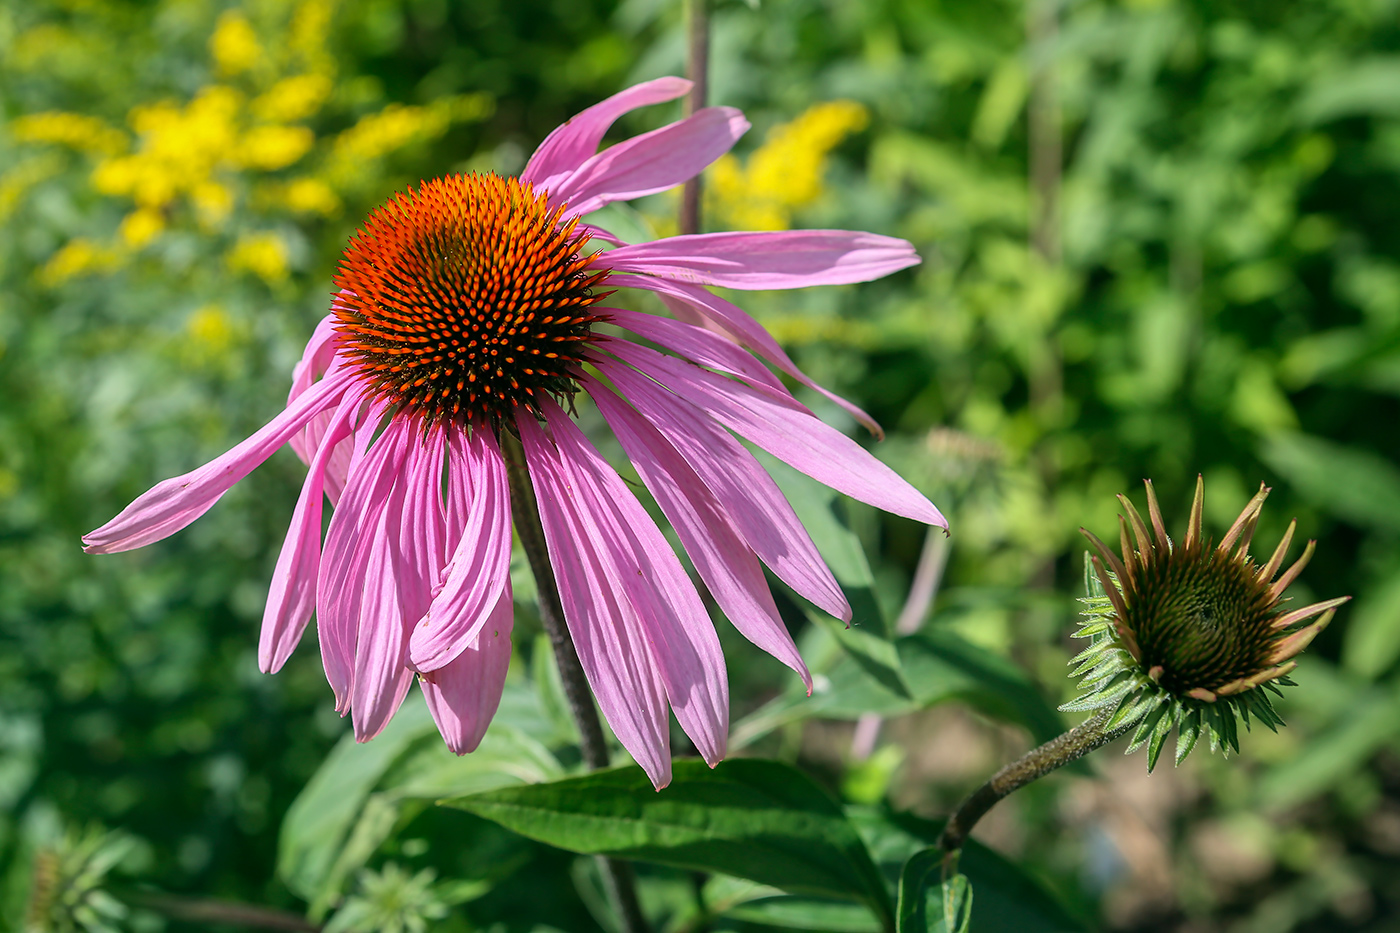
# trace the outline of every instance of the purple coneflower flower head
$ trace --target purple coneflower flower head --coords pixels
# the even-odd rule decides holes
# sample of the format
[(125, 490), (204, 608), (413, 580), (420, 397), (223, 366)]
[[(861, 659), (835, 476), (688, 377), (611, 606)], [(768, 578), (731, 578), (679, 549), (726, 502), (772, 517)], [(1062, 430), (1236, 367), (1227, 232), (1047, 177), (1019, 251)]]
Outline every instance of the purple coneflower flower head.
[[(909, 242), (873, 234), (832, 230), (688, 235), (632, 246), (579, 219), (604, 205), (669, 189), (691, 178), (728, 150), (749, 125), (739, 111), (718, 106), (597, 152), (602, 136), (620, 114), (684, 95), (690, 82), (668, 77), (630, 88), (576, 116), (548, 136), (518, 179), (471, 174), (424, 182), (376, 209), (350, 241), (335, 279), (339, 292), (296, 368), (286, 410), (214, 462), (158, 485), (84, 540), (89, 552), (110, 553), (146, 545), (183, 529), (278, 448), (288, 443), (310, 467), (271, 581), (258, 657), (265, 672), (282, 667), (314, 613), (327, 679), (362, 742), (382, 731), (416, 677), (448, 747), (461, 754), (476, 748), (499, 702), (511, 650), (511, 496), (502, 444), (520, 444), (532, 483), (568, 627), (590, 685), (613, 732), (659, 788), (669, 781), (668, 707), (711, 765), (725, 755), (729, 689), (720, 643), (698, 592), (658, 527), (568, 414), (579, 391), (593, 400), (674, 529), (713, 598), (740, 633), (812, 682), (765, 583), (762, 565), (822, 610), (848, 621), (852, 610), (781, 491), (735, 434), (837, 490), (894, 513), (946, 528), (941, 513), (895, 473), (798, 402), (766, 364), (833, 399), (878, 433), (864, 412), (814, 385), (752, 317), (706, 288), (773, 289), (869, 281), (919, 262)], [(659, 295), (673, 317), (609, 307), (608, 297), (627, 287)], [(647, 343), (596, 330), (604, 321)], [(327, 500), (334, 509), (322, 542), (322, 511)]]
[(1147, 744), (1150, 771), (1173, 727), (1178, 731), (1175, 760), (1180, 763), (1204, 734), (1212, 750), (1238, 751), (1237, 718), (1249, 726), (1251, 715), (1272, 730), (1283, 723), (1270, 701), (1297, 665), (1296, 658), (1331, 621), (1337, 608), (1351, 597), (1339, 597), (1291, 609), (1284, 594), (1311, 559), (1316, 544), (1310, 540), (1298, 560), (1280, 574), (1297, 525), (1292, 521), (1269, 559), (1260, 564), (1248, 552), (1268, 490), (1262, 486), (1216, 545), (1203, 532), (1204, 484), (1199, 476), (1184, 539), (1176, 543), (1169, 537), (1151, 481), (1146, 481), (1148, 523), (1125, 496), (1118, 497), (1128, 516), (1119, 515), (1119, 554), (1089, 531), (1081, 529), (1098, 553), (1086, 562), (1086, 581), (1091, 587), (1078, 637), (1091, 639), (1091, 645), (1072, 661), (1083, 694), (1062, 710), (1113, 709), (1105, 731), (1137, 723), (1128, 753)]

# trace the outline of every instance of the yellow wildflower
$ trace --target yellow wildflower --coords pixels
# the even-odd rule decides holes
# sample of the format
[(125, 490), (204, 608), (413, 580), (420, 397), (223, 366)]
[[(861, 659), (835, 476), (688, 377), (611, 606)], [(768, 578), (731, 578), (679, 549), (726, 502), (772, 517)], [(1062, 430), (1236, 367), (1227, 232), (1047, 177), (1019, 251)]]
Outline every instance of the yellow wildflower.
[(38, 274), (39, 281), (45, 286), (54, 287), (80, 276), (110, 271), (116, 267), (119, 260), (116, 253), (85, 238), (75, 238), (67, 243), (51, 257)]
[(334, 5), (328, 0), (304, 0), (293, 15), (289, 26), (288, 47), (297, 56), (308, 71), (330, 75), (334, 70), (334, 61), (327, 50), (331, 17)]
[(868, 124), (868, 113), (862, 105), (852, 101), (834, 101), (814, 105), (797, 118), (770, 131), (763, 144), (742, 167), (734, 156), (725, 156), (714, 165), (709, 176), (710, 199), (716, 210), (727, 219), (728, 225), (740, 229), (785, 229), (790, 225), (793, 210), (812, 203), (820, 196), (827, 154), (849, 134), (863, 129)]
[(113, 155), (123, 152), (127, 146), (127, 136), (96, 117), (56, 111), (20, 116), (8, 125), (16, 141), (64, 145), (77, 150)]
[(195, 185), (191, 193), (191, 197), (201, 220), (206, 226), (216, 226), (222, 222), (232, 210), (234, 198), (231, 189), (226, 185), (212, 181), (205, 181)]
[(244, 15), (236, 11), (228, 11), (221, 15), (215, 30), (209, 40), (209, 50), (221, 74), (234, 75), (253, 69), (261, 61), (263, 53), (256, 34)]
[(281, 169), (297, 161), (311, 149), (315, 140), (313, 132), (305, 127), (263, 126), (253, 128), (244, 134), (236, 154), (237, 161), (246, 167), (266, 171)]
[(258, 276), (270, 285), (284, 281), (288, 273), (288, 264), (285, 246), (277, 234), (261, 233), (242, 236), (225, 258), (232, 271), (246, 271)]
[(311, 178), (301, 178), (288, 183), (284, 190), (284, 202), (290, 210), (303, 213), (316, 213), (331, 217), (340, 210), (341, 204), (340, 200), (332, 189), (322, 181)]
[(134, 249), (140, 249), (156, 238), (165, 229), (165, 220), (163, 214), (157, 209), (149, 207), (142, 207), (126, 215), (119, 227), (118, 234), (124, 243)]
[(202, 350), (202, 355), (215, 356), (228, 349), (234, 338), (234, 328), (227, 313), (217, 304), (207, 304), (192, 312), (186, 323), (186, 333), (195, 346)]
[(442, 135), (452, 123), (480, 119), (492, 113), (494, 102), (487, 94), (469, 94), (442, 99), (426, 107), (390, 104), (377, 113), (364, 116), (353, 126), (339, 134), (332, 143), (331, 161), (327, 173), (333, 185), (343, 185), (354, 179), (362, 170), (365, 162), (379, 158), (412, 143), (432, 139)]
[(253, 115), (261, 120), (274, 123), (286, 123), (304, 120), (317, 113), (332, 91), (332, 83), (329, 77), (322, 74), (304, 74), (281, 79), (266, 92), (253, 101), (251, 108)]

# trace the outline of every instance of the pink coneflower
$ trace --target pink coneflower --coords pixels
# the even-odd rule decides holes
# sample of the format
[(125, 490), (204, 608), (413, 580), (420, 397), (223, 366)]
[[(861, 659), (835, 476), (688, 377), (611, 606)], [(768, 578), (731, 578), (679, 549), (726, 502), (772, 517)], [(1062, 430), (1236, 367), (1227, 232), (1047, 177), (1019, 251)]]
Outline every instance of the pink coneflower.
[[(666, 190), (694, 176), (733, 145), (749, 124), (737, 110), (717, 106), (596, 153), (605, 131), (623, 112), (683, 96), (690, 82), (666, 78), (635, 86), (585, 111), (550, 133), (518, 179), (476, 174), (427, 181), (374, 211), (346, 249), (336, 280), (339, 293), (305, 349), (285, 411), (231, 451), (191, 473), (162, 482), (84, 540), (89, 552), (112, 553), (150, 544), (188, 525), (274, 451), (288, 442), (310, 466), (271, 584), (258, 656), (265, 672), (281, 668), (315, 611), (327, 679), (362, 742), (383, 729), (417, 676), (444, 739), (458, 754), (475, 749), (500, 700), (511, 645), (511, 505), (503, 443), (523, 446), (568, 627), (592, 690), (616, 736), (660, 788), (670, 780), (667, 705), (708, 763), (724, 757), (728, 725), (728, 681), (717, 635), (695, 587), (647, 511), (566, 413), (580, 389), (593, 399), (678, 535), (716, 602), (743, 635), (811, 681), (764, 581), (760, 563), (822, 610), (849, 621), (851, 611), (838, 585), (776, 485), (734, 433), (837, 490), (896, 514), (947, 527), (939, 510), (886, 466), (802, 406), (758, 357), (815, 388), (752, 317), (705, 288), (772, 289), (869, 281), (919, 262), (909, 242), (866, 233), (829, 230), (691, 235), (631, 246), (578, 219), (603, 205)], [(604, 306), (619, 287), (659, 294), (673, 319)], [(605, 321), (671, 353), (595, 330)], [(322, 545), (323, 499), (335, 507)], [(863, 411), (835, 399), (874, 430)], [(591, 238), (616, 248), (591, 252)]]

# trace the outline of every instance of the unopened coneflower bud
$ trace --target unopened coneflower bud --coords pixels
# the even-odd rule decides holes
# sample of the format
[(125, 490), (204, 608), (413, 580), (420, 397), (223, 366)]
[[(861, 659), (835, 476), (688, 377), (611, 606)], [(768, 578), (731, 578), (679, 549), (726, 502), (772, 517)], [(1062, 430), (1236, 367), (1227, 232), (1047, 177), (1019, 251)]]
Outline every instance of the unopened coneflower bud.
[(1114, 709), (1105, 732), (1137, 724), (1128, 752), (1147, 744), (1150, 771), (1173, 727), (1178, 728), (1175, 761), (1184, 760), (1204, 732), (1212, 750), (1238, 751), (1237, 719), (1249, 727), (1251, 715), (1272, 730), (1283, 723), (1270, 702), (1296, 665), (1295, 658), (1330, 621), (1347, 596), (1289, 610), (1283, 594), (1311, 558), (1315, 543), (1310, 541), (1296, 562), (1279, 575), (1297, 524), (1292, 522), (1269, 560), (1258, 564), (1248, 551), (1268, 489), (1262, 486), (1217, 545), (1203, 538), (1203, 482), (1198, 479), (1186, 535), (1178, 545), (1169, 538), (1151, 481), (1146, 481), (1148, 523), (1125, 496), (1118, 496), (1128, 516), (1120, 516), (1120, 554), (1089, 531), (1081, 529), (1098, 552), (1085, 567), (1089, 594), (1077, 637), (1090, 638), (1091, 645), (1071, 662), (1083, 693), (1063, 710)]

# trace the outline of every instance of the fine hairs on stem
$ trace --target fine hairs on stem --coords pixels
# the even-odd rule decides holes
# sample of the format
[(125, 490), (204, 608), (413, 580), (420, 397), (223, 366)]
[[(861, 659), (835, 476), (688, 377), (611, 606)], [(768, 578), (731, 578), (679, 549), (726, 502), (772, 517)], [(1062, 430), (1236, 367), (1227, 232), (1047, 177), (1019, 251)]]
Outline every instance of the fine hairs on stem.
[(1009, 794), (1060, 767), (1081, 758), (1129, 731), (1137, 724), (1132, 722), (1109, 729), (1104, 728), (1113, 715), (1113, 710), (1108, 709), (1029, 752), (1016, 761), (1002, 768), (980, 787), (964, 799), (947, 822), (937, 844), (944, 852), (945, 875), (950, 874), (956, 857), (976, 823), (998, 802)]
[[(550, 562), (544, 533), (520, 441), (508, 432), (502, 432), (501, 447), (506, 459), (511, 495), (512, 518), (537, 584), (540, 619), (552, 646), (566, 699), (579, 732), (582, 758), (591, 771), (609, 766), (609, 753), (591, 692), (565, 621), (561, 600)], [(620, 920), (623, 933), (647, 933), (648, 927), (637, 897), (634, 874), (629, 862), (598, 856), (598, 862), (607, 892)]]

